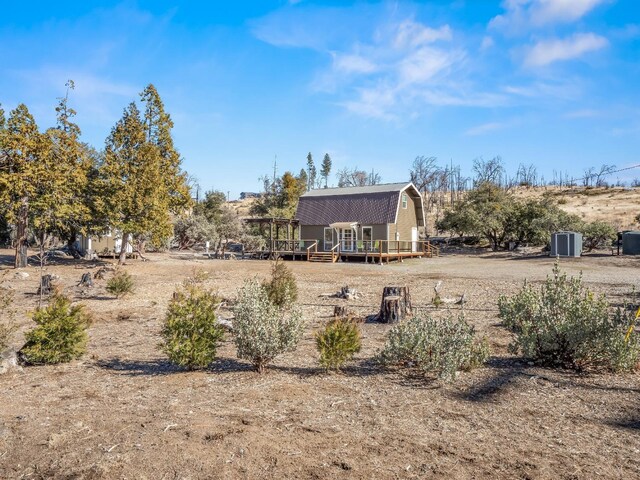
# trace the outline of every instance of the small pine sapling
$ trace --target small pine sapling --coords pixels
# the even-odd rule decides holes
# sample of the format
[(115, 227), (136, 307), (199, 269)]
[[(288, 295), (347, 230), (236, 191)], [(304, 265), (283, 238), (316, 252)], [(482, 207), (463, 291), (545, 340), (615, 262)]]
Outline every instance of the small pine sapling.
[(224, 336), (224, 329), (217, 319), (216, 310), (220, 303), (219, 298), (214, 294), (197, 286), (186, 286), (174, 293), (168, 308), (161, 334), (163, 341), (160, 345), (161, 350), (168, 356), (171, 362), (191, 370), (207, 368), (215, 359), (218, 347)]
[(293, 304), (297, 301), (298, 293), (295, 277), (291, 271), (282, 260), (278, 259), (272, 264), (271, 280), (263, 282), (263, 287), (267, 293), (269, 300), (278, 307), (285, 308)]
[(339, 371), (341, 367), (357, 353), (361, 350), (361, 334), (358, 324), (350, 318), (339, 318), (329, 322), (324, 328), (315, 334), (316, 346), (320, 355), (319, 364), (327, 370), (334, 370)]
[(120, 270), (115, 273), (113, 277), (108, 280), (106, 286), (106, 290), (117, 298), (133, 293), (135, 289), (135, 284), (133, 279), (131, 275), (127, 272), (123, 270)]
[(71, 301), (62, 294), (56, 292), (47, 307), (36, 310), (32, 317), (38, 326), (25, 334), (26, 342), (20, 351), (20, 355), (28, 364), (54, 364), (68, 362), (79, 357), (85, 353), (88, 337), (86, 330), (90, 322), (90, 318), (82, 305), (71, 305)]

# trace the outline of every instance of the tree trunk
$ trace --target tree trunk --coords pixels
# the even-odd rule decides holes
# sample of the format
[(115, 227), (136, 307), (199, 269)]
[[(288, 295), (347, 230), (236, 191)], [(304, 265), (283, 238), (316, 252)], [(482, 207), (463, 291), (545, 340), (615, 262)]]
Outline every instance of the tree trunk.
[(81, 257), (80, 253), (76, 247), (77, 236), (77, 232), (72, 232), (67, 239), (67, 245), (69, 253), (76, 259), (80, 259)]
[(386, 323), (396, 323), (402, 320), (412, 312), (411, 299), (408, 287), (396, 287), (386, 286), (383, 290), (381, 305), (377, 320)]
[(28, 225), (28, 209), (26, 200), (24, 199), (18, 216), (16, 228), (16, 243), (15, 264), (15, 268), (22, 268), (27, 267), (28, 251), (27, 233)]
[(129, 234), (123, 232), (123, 235), (121, 245), (121, 251), (119, 255), (119, 258), (118, 265), (124, 265), (126, 261), (127, 249), (129, 242)]

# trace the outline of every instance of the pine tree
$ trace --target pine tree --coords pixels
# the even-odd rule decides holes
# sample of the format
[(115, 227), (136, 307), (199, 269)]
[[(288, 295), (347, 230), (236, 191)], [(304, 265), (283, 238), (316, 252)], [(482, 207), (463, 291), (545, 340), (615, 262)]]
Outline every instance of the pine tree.
[[(181, 158), (174, 146), (171, 131), (174, 125), (169, 114), (165, 112), (163, 103), (154, 85), (150, 83), (139, 96), (144, 104), (144, 123), (146, 142), (156, 147), (162, 172), (161, 179), (169, 196), (169, 210), (174, 213), (180, 212), (187, 208), (192, 202), (188, 182), (188, 175), (181, 170)], [(137, 236), (138, 240), (138, 249), (143, 253), (147, 238), (155, 238), (152, 232), (139, 232)]]
[(3, 154), (0, 158), (0, 206), (8, 222), (14, 224), (16, 228), (16, 241), (15, 268), (26, 267), (27, 263), (27, 236), (29, 224), (29, 213), (31, 204), (38, 191), (39, 182), (47, 175), (47, 170), (44, 160), (46, 153), (47, 143), (40, 132), (32, 115), (24, 104), (20, 104), (10, 114), (9, 119), (5, 122), (3, 113), (1, 122), (4, 127), (0, 129), (0, 150)]
[(170, 132), (173, 124), (152, 84), (140, 95), (145, 105), (144, 118), (133, 101), (125, 111), (122, 118), (116, 124), (106, 142), (105, 156), (101, 171), (105, 209), (109, 214), (110, 226), (122, 232), (122, 243), (119, 262), (124, 264), (129, 238), (148, 239), (159, 244), (173, 234), (170, 213), (180, 213), (191, 204), (186, 174), (180, 170), (181, 159), (174, 147)]
[(53, 233), (66, 240), (71, 249), (79, 233), (87, 234), (95, 231), (99, 232), (105, 226), (98, 221), (99, 216), (92, 212), (92, 195), (94, 191), (92, 181), (95, 177), (95, 171), (97, 160), (97, 153), (85, 144), (80, 142), (81, 129), (72, 121), (77, 112), (68, 105), (69, 91), (74, 89), (74, 82), (70, 79), (66, 84), (67, 90), (65, 96), (60, 99), (56, 108), (57, 118), (57, 124), (55, 128), (50, 128), (46, 133), (51, 146), (49, 160), (56, 173), (56, 192), (53, 199), (59, 203), (55, 209), (55, 214), (42, 226), (43, 233)]
[(311, 152), (309, 152), (307, 156), (308, 183), (308, 190), (314, 189), (315, 185), (317, 172), (316, 169)]
[(321, 177), (324, 178), (325, 182), (325, 188), (329, 187), (328, 186), (328, 178), (331, 171), (332, 165), (331, 156), (327, 153), (326, 153), (323, 160), (321, 168)]

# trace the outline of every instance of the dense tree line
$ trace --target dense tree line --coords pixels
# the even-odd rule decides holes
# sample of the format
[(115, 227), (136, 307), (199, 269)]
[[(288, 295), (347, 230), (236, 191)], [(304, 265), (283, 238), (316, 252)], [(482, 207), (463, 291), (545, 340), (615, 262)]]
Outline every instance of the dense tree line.
[(26, 105), (20, 104), (6, 116), (0, 108), (0, 213), (7, 224), (12, 226), (15, 233), (16, 267), (26, 266), (29, 235), (36, 239), (42, 251), (49, 240), (55, 237), (73, 244), (79, 234), (105, 234), (110, 228), (121, 232), (123, 240), (120, 262), (124, 262), (128, 240), (132, 238), (137, 248), (143, 250), (146, 241), (162, 245), (172, 234), (171, 214), (181, 214), (192, 205), (186, 175), (181, 169), (181, 159), (173, 144), (171, 133), (173, 123), (153, 85), (149, 85), (140, 95), (143, 111), (133, 102), (127, 107), (107, 138), (104, 150), (100, 152), (81, 141), (81, 130), (73, 119), (76, 113), (69, 105), (69, 93), (75, 87), (69, 80), (66, 93), (56, 106), (57, 120), (55, 126), (42, 132)]

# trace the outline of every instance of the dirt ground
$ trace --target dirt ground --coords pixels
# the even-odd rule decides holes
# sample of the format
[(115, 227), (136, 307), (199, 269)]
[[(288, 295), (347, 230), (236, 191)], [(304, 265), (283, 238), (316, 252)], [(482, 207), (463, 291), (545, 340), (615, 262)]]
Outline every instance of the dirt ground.
[[(379, 479), (408, 478), (504, 478), (525, 479), (640, 478), (640, 375), (579, 374), (538, 368), (506, 352), (510, 337), (497, 318), (496, 302), (500, 294), (516, 292), (525, 278), (538, 283), (551, 273), (553, 258), (485, 253), (449, 255), (388, 265), (288, 263), (297, 277), (307, 328), (299, 349), (278, 359), (265, 375), (255, 374), (245, 362), (237, 360), (230, 335), (220, 350), (220, 358), (209, 371), (187, 372), (174, 368), (157, 349), (162, 318), (174, 288), (197, 267), (211, 274), (206, 284), (231, 299), (246, 277), (267, 277), (271, 265), (266, 261), (221, 261), (174, 254), (151, 255), (148, 262), (134, 261), (125, 267), (137, 281), (136, 293), (119, 301), (106, 294), (103, 281), (86, 291), (75, 286), (83, 272), (95, 271), (92, 263), (62, 261), (47, 268), (74, 299), (85, 304), (93, 317), (87, 356), (66, 365), (12, 369), (0, 377), (0, 478), (200, 479), (311, 478)], [(370, 359), (381, 347), (390, 326), (373, 323), (363, 324), (363, 349), (341, 374), (325, 374), (318, 367), (312, 333), (330, 318), (335, 304), (347, 304), (360, 315), (376, 313), (384, 285), (408, 285), (415, 305), (434, 315), (447, 315), (447, 308), (436, 310), (429, 305), (435, 283), (443, 280), (441, 296), (453, 298), (465, 293), (465, 317), (489, 340), (493, 354), (487, 367), (463, 374), (451, 385), (380, 370)], [(596, 255), (561, 261), (562, 268), (574, 275), (581, 271), (588, 286), (618, 303), (640, 286), (640, 258)], [(24, 331), (34, 326), (27, 314), (36, 307), (37, 269), (28, 267), (29, 278), (20, 278), (8, 266), (10, 251), (0, 251), (4, 272), (2, 283), (14, 290), (20, 328), (11, 345), (19, 348)], [(349, 302), (321, 296), (348, 284), (364, 293), (363, 297)], [(460, 313), (457, 305), (449, 313)]]

